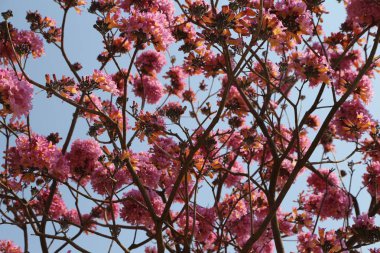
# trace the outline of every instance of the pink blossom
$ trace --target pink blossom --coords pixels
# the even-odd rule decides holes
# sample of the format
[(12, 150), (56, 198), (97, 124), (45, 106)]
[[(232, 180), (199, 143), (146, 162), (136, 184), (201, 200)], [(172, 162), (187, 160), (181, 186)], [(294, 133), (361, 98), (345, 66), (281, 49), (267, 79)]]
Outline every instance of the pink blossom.
[(221, 214), (224, 218), (229, 218), (230, 222), (234, 222), (242, 218), (247, 212), (249, 208), (249, 206), (244, 199), (240, 198), (239, 194), (232, 194), (230, 195), (226, 194), (222, 201), (218, 204), (218, 209)]
[[(54, 193), (53, 198), (51, 202), (50, 208), (48, 213), (50, 218), (54, 219), (58, 219), (64, 215), (67, 211), (65, 203), (61, 196), (59, 192), (55, 192), (57, 193)], [(30, 203), (31, 206), (35, 211), (37, 215), (42, 215), (46, 212), (45, 211), (46, 204), (50, 194), (50, 190), (41, 190), (37, 195), (36, 199), (31, 200)]]
[(378, 199), (380, 195), (380, 162), (378, 161), (373, 161), (368, 165), (366, 169), (367, 171), (363, 175), (363, 184), (367, 187), (367, 191), (372, 195), (370, 196), (377, 196)]
[[(44, 53), (43, 42), (35, 33), (31, 31), (23, 30), (19, 31), (11, 26), (9, 26), (9, 30), (15, 50), (19, 55), (24, 56), (31, 54), (34, 58), (41, 57)], [(8, 57), (11, 57), (12, 62), (13, 61), (17, 60), (12, 48), (10, 43), (7, 40), (0, 37), (0, 58), (4, 58), (4, 63), (8, 63)]]
[(337, 112), (334, 119), (331, 123), (336, 127), (336, 134), (344, 140), (350, 141), (354, 141), (360, 138), (362, 134), (369, 130), (372, 124), (371, 116), (367, 110), (358, 99), (344, 102)]
[(330, 75), (333, 71), (330, 66), (325, 56), (321, 54), (317, 55), (311, 50), (309, 49), (305, 52), (301, 52), (297, 51), (292, 53), (290, 57), (290, 63), (289, 65), (291, 69), (294, 69), (296, 75), (300, 77), (304, 81), (309, 81), (310, 87), (316, 87), (318, 84), (323, 83), (330, 84)]
[(115, 95), (118, 95), (119, 92), (116, 84), (113, 80), (111, 75), (109, 75), (103, 72), (98, 70), (94, 70), (92, 77), (93, 80), (97, 83), (99, 88), (106, 92), (109, 92)]
[(140, 97), (146, 100), (148, 103), (153, 104), (157, 103), (161, 98), (163, 94), (163, 89), (162, 85), (159, 81), (159, 80), (154, 77), (146, 75), (141, 76), (143, 77), (137, 77), (133, 78), (132, 85), (133, 83), (133, 92), (134, 92), (136, 96)]
[(67, 155), (67, 159), (69, 160), (71, 173), (75, 180), (80, 181), (85, 184), (88, 178), (91, 174), (100, 164), (98, 160), (103, 153), (99, 146), (98, 142), (92, 139), (84, 140), (77, 139), (72, 143), (70, 152)]
[(160, 72), (165, 64), (166, 64), (166, 60), (164, 55), (162, 53), (152, 50), (147, 50), (138, 56), (135, 63), (137, 68), (139, 68), (144, 74), (153, 75)]
[(0, 103), (4, 107), (0, 111), (0, 115), (7, 115), (8, 113), (13, 114), (12, 119), (19, 118), (24, 115), (28, 115), (32, 107), (31, 101), (33, 94), (33, 88), (31, 84), (23, 79), (19, 80), (19, 78), (16, 73), (12, 70), (4, 69), (0, 69)]
[(90, 214), (82, 214), (80, 217), (77, 210), (76, 209), (72, 209), (67, 211), (66, 211), (64, 215), (63, 216), (62, 222), (66, 222), (70, 223), (66, 225), (68, 225), (71, 223), (82, 228), (85, 232), (88, 232), (90, 230), (94, 230), (96, 229), (96, 225), (94, 221), (94, 217)]
[(158, 185), (160, 179), (161, 173), (152, 163), (150, 159), (151, 158), (150, 154), (149, 154), (145, 152), (140, 152), (134, 156), (134, 159), (136, 159), (136, 163), (135, 168), (137, 174), (143, 185), (152, 189), (157, 189)]
[(181, 93), (182, 93), (186, 86), (185, 79), (187, 75), (180, 66), (176, 66), (175, 67), (171, 67), (169, 71), (167, 72), (165, 77), (166, 79), (170, 79), (170, 85), (165, 85), (166, 89), (169, 94), (174, 94), (177, 96), (181, 97)]
[(95, 192), (102, 195), (110, 195), (120, 189), (127, 184), (131, 183), (131, 179), (128, 172), (127, 172), (125, 167), (120, 168), (116, 170), (113, 164), (107, 167), (103, 166), (96, 166), (93, 171), (91, 175), (91, 185)]
[(188, 223), (188, 232), (194, 231), (194, 236), (197, 244), (201, 244), (203, 249), (203, 250), (212, 249), (215, 243), (216, 237), (214, 230), (214, 225), (216, 217), (215, 209), (211, 208), (205, 208), (197, 205), (195, 211), (193, 205), (189, 209), (189, 215), (187, 218), (185, 213), (182, 214), (178, 220), (178, 225), (180, 228), (180, 233), (184, 234), (184, 232)]
[(313, 188), (314, 191), (318, 192), (322, 192), (326, 191), (327, 188), (331, 187), (335, 187), (339, 185), (339, 179), (335, 172), (328, 170), (330, 169), (318, 169), (319, 172), (322, 177), (322, 179), (318, 174), (314, 173), (313, 173), (307, 178), (307, 182), (309, 186)]
[[(241, 219), (233, 223), (229, 229), (234, 236), (236, 241), (238, 245), (242, 247), (246, 243), (249, 238), (251, 234), (251, 222), (250, 215), (248, 214)], [(274, 245), (272, 233), (270, 229), (267, 229), (253, 245), (252, 248), (252, 252), (258, 252), (269, 253), (274, 252)], [(253, 221), (253, 227), (256, 231), (259, 228), (262, 221), (262, 219), (253, 218), (252, 223)]]
[(177, 160), (180, 154), (180, 150), (178, 144), (171, 138), (158, 138), (150, 150), (150, 157), (152, 162), (158, 169), (163, 171), (172, 169), (178, 165), (178, 160)]
[[(362, 101), (366, 104), (370, 103), (374, 93), (372, 85), (372, 81), (368, 75), (364, 75), (359, 81), (356, 88), (355, 89), (352, 94), (354, 99), (357, 100), (357, 99)], [(358, 75), (357, 71), (345, 71), (341, 73), (339, 77), (336, 77), (337, 81), (335, 82), (336, 90), (337, 90), (338, 94), (343, 94), (348, 91), (347, 90), (354, 82), (356, 78)]]
[(152, 43), (157, 51), (162, 51), (166, 50), (169, 45), (175, 41), (171, 33), (166, 15), (160, 12), (142, 12), (134, 10), (130, 12), (131, 16), (127, 19), (123, 19), (123, 31), (125, 31), (127, 36), (130, 41), (135, 41), (135, 43)]
[(21, 248), (19, 246), (15, 245), (13, 241), (9, 240), (0, 240), (0, 252), (9, 253), (21, 253), (23, 252)]
[(369, 217), (367, 213), (363, 213), (363, 214), (356, 217), (353, 217), (353, 219), (355, 223), (353, 226), (355, 228), (359, 228), (371, 230), (375, 228), (375, 218), (373, 217)]
[(317, 235), (313, 234), (310, 233), (312, 232), (300, 232), (297, 237), (298, 243), (297, 248), (299, 253), (307, 253), (311, 252), (316, 253), (323, 253), (323, 251), (318, 245), (318, 239)]
[(227, 187), (233, 187), (239, 184), (241, 181), (243, 177), (239, 175), (233, 174), (236, 173), (246, 173), (245, 169), (243, 167), (240, 163), (236, 161), (232, 166), (230, 171), (232, 172), (224, 172), (228, 174), (227, 175), (226, 179), (224, 182)]
[(137, 10), (143, 12), (158, 12), (164, 14), (169, 22), (171, 22), (173, 18), (174, 12), (174, 6), (172, 1), (168, 0), (153, 1), (151, 0), (122, 0), (120, 5), (121, 9), (122, 7), (125, 11), (130, 12), (133, 6), (135, 10)]
[[(122, 203), (122, 208), (120, 213), (120, 217), (125, 221), (129, 222), (133, 225), (143, 225), (149, 229), (149, 230), (153, 230), (155, 226), (150, 213), (147, 209), (146, 204), (141, 194), (138, 190), (133, 189), (124, 195), (124, 200)], [(150, 200), (154, 209), (156, 215), (161, 215), (164, 208), (164, 204), (158, 194), (153, 191), (149, 190), (147, 192)]]
[(145, 248), (144, 252), (147, 253), (157, 253), (157, 251), (156, 247), (151, 247), (149, 246)]
[(107, 204), (103, 206), (98, 206), (92, 209), (91, 214), (94, 218), (100, 218), (107, 221), (112, 222), (115, 218), (115, 220), (118, 218), (119, 214), (119, 204), (117, 203), (112, 203), (112, 207), (110, 204)]
[(352, 202), (350, 195), (348, 197), (348, 193), (341, 189), (336, 187), (331, 187), (327, 191), (323, 192), (319, 192), (308, 194), (302, 198), (304, 205), (305, 210), (312, 213), (317, 215), (319, 214), (322, 220), (328, 218), (341, 219), (346, 217), (351, 214)]
[(27, 172), (31, 168), (37, 168), (41, 171), (47, 168), (47, 172), (52, 176), (65, 181), (69, 175), (69, 167), (68, 162), (59, 149), (44, 137), (37, 135), (32, 135), (30, 142), (28, 136), (21, 136), (16, 141), (16, 147), (13, 147), (8, 150), (8, 160), (11, 171), (14, 176), (18, 176)]
[(353, 22), (358, 22), (362, 24), (370, 25), (372, 24), (376, 24), (380, 22), (380, 4), (378, 1), (372, 0), (350, 0), (348, 1), (347, 10), (347, 20)]
[(323, 178), (314, 173), (309, 176), (307, 180), (308, 185), (311, 187), (311, 192), (305, 195), (301, 195), (301, 203), (302, 201), (306, 210), (315, 214), (320, 215), (321, 219), (331, 218), (338, 219), (343, 218), (347, 216), (351, 213), (352, 205), (352, 200), (350, 195), (343, 189), (339, 188), (339, 180), (337, 176), (333, 173), (326, 169), (319, 170), (319, 171)]
[(312, 34), (313, 30), (312, 16), (305, 3), (301, 0), (294, 0), (290, 1), (284, 0), (276, 2), (275, 7), (273, 11), (274, 12), (284, 28), (283, 33), (273, 36), (283, 43), (279, 42), (281, 44), (280, 48), (285, 44), (285, 49), (289, 49), (302, 42), (301, 35), (308, 35)]
[[(85, 97), (83, 101), (83, 106), (88, 109), (96, 111), (100, 111), (102, 108), (102, 101), (100, 97), (93, 95), (95, 94), (90, 94), (90, 95)], [(95, 121), (99, 120), (99, 116), (91, 113), (84, 111), (80, 114), (84, 117), (90, 120), (91, 121)], [(80, 100), (80, 96), (78, 96), (74, 99), (78, 102)]]
[(160, 113), (170, 119), (172, 122), (176, 123), (180, 121), (182, 115), (185, 113), (186, 107), (183, 107), (180, 103), (176, 102), (168, 102), (168, 103), (164, 105), (160, 111)]
[(361, 144), (362, 144), (362, 146), (361, 150), (364, 155), (364, 158), (367, 159), (368, 157), (372, 159), (373, 161), (380, 162), (380, 143), (375, 139), (366, 138)]

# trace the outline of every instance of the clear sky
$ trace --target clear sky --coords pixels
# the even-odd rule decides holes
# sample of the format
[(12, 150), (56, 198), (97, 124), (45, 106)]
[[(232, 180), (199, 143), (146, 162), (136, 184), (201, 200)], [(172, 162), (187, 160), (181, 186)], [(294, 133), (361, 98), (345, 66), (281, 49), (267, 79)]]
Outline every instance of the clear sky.
[[(99, 35), (92, 26), (95, 20), (95, 16), (84, 12), (80, 15), (70, 10), (67, 22), (66, 42), (66, 47), (68, 51), (68, 55), (72, 62), (80, 62), (83, 67), (80, 74), (85, 75), (89, 74), (100, 65), (96, 60), (97, 55), (102, 51), (101, 39)], [(52, 132), (60, 132), (61, 136), (65, 136), (69, 127), (68, 123), (71, 119), (74, 110), (73, 107), (66, 105), (56, 99), (47, 99), (46, 94), (35, 89), (33, 108), (30, 116), (32, 125), (35, 132), (46, 135)], [(11, 23), (17, 28), (22, 29), (27, 29), (28, 25), (25, 20), (25, 15), (28, 10), (37, 10), (43, 15), (55, 18), (59, 24), (62, 17), (62, 12), (57, 4), (50, 0), (0, 0), (0, 12), (10, 9), (13, 10), (14, 17), (11, 19)], [(70, 71), (55, 47), (45, 45), (46, 55), (38, 59), (30, 61), (27, 67), (27, 71), (32, 78), (43, 83), (45, 74), (70, 75)], [(345, 18), (346, 14), (342, 6), (337, 4), (336, 0), (327, 0), (326, 7), (331, 13), (325, 17), (325, 25), (326, 33), (333, 31), (337, 31), (340, 25)], [(12, 239), (21, 246), (23, 245), (20, 231), (10, 227), (0, 226), (0, 239)], [(89, 248), (91, 252), (105, 252), (108, 246), (103, 240), (94, 240), (95, 237), (90, 235), (82, 244)], [(375, 94), (373, 101), (370, 106), (370, 110), (376, 119), (380, 119), (380, 85), (378, 77), (374, 84)], [(75, 131), (74, 138), (85, 138), (88, 128), (84, 121), (80, 121), (78, 126)], [(301, 189), (304, 185), (304, 180), (299, 180), (297, 184), (293, 187), (294, 191), (290, 194), (289, 199), (294, 199), (297, 193), (297, 189)], [(39, 246), (37, 241), (32, 241), (30, 252), (39, 252)], [(354, 183), (356, 187), (360, 187), (361, 177), (357, 177), (358, 181)], [(337, 146), (337, 150), (344, 150), (347, 148), (342, 144)], [(112, 66), (106, 69), (110, 73), (117, 72)], [(368, 198), (363, 200), (362, 205), (368, 206)], [(295, 247), (291, 247), (286, 243), (288, 252)], [(0, 140), (0, 151), (4, 148)], [(171, 50), (171, 54), (176, 55), (177, 52)], [(125, 67), (129, 59), (124, 59)], [(134, 252), (142, 252), (142, 250), (137, 250)], [(321, 155), (316, 153), (317, 157)], [(284, 206), (290, 206), (289, 203)], [(120, 252), (116, 250), (114, 252)]]

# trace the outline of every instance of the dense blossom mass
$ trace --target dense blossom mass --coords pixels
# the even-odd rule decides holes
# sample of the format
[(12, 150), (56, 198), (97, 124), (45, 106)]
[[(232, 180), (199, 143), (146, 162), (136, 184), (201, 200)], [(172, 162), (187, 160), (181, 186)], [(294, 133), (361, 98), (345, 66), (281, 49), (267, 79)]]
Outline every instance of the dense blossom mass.
[(28, 114), (32, 107), (32, 103), (33, 89), (32, 85), (28, 82), (22, 79), (21, 74), (20, 77), (12, 70), (0, 68), (0, 99), (2, 107), (0, 110), (0, 115), (5, 116), (9, 114), (13, 115), (13, 118), (20, 118)]
[[(144, 252), (149, 253), (182, 252), (302, 253), (379, 252), (380, 227), (377, 221), (380, 213), (380, 125), (371, 103), (375, 101), (378, 89), (380, 28), (380, 0), (321, 1), (317, 0), (231, 0), (227, 1), (185, 0), (55, 0), (46, 2), (49, 11), (56, 7), (62, 14), (57, 21), (37, 11), (26, 11), (26, 24), (13, 17), (12, 10), (1, 10), (0, 33), (0, 127), (2, 159), (0, 173), (0, 227), (10, 226), (22, 236), (0, 239), (0, 252), (11, 253), (31, 252), (35, 247), (40, 252)], [(73, 23), (69, 21), (75, 13), (87, 13), (75, 17), (87, 21), (73, 24), (79, 26), (92, 22), (88, 30), (96, 34), (99, 41), (72, 43), (78, 36), (70, 33)], [(74, 61), (79, 58), (70, 47), (76, 45), (89, 60), (96, 59), (95, 63)], [(45, 67), (36, 57), (67, 64)], [(331, 24), (339, 14), (344, 21), (332, 32)], [(67, 125), (57, 127), (53, 122), (62, 116)], [(52, 100), (63, 102), (63, 106), (52, 107)], [(54, 111), (52, 118), (48, 118), (43, 110)], [(44, 75), (28, 72), (38, 68)], [(87, 56), (87, 51), (97, 51), (97, 55)], [(60, 111), (71, 110), (68, 115)]]

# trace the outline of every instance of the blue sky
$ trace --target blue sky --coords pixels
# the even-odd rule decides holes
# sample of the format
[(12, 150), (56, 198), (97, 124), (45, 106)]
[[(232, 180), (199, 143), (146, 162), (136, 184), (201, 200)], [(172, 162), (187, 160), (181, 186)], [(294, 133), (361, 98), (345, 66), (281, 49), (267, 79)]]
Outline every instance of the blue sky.
[[(83, 67), (80, 74), (85, 75), (89, 74), (100, 65), (96, 60), (97, 55), (102, 51), (101, 38), (99, 34), (92, 28), (95, 20), (95, 16), (84, 12), (80, 15), (71, 10), (67, 21), (66, 46), (68, 55), (72, 62), (80, 62)], [(52, 132), (60, 132), (61, 136), (65, 136), (69, 127), (68, 123), (71, 119), (74, 110), (73, 107), (66, 105), (56, 99), (47, 99), (46, 94), (35, 89), (33, 108), (30, 116), (32, 125), (35, 132), (46, 135)], [(52, 1), (30, 0), (0, 0), (0, 12), (10, 9), (13, 10), (14, 16), (11, 21), (18, 29), (27, 29), (28, 25), (25, 20), (25, 15), (28, 10), (38, 10), (41, 14), (54, 18), (59, 23), (62, 17), (62, 12), (57, 4)], [(45, 46), (46, 54), (41, 58), (30, 61), (27, 67), (27, 71), (33, 79), (44, 83), (44, 77), (46, 73), (51, 74), (55, 73), (57, 76), (66, 75), (70, 76), (70, 70), (64, 62), (57, 49), (51, 46)], [(341, 23), (345, 18), (346, 14), (342, 5), (338, 5), (336, 1), (329, 0), (326, 4), (327, 9), (332, 12), (325, 16), (325, 30), (327, 34), (333, 31), (337, 31)], [(86, 240), (82, 241), (83, 245), (87, 246), (91, 252), (104, 252), (108, 245), (103, 240), (94, 240), (95, 237), (90, 235)], [(377, 77), (374, 84), (375, 94), (373, 101), (369, 107), (376, 120), (380, 118), (380, 85)], [(21, 232), (9, 227), (0, 226), (0, 239), (12, 239), (22, 246)], [(79, 124), (74, 133), (74, 138), (85, 138), (88, 129), (83, 119)], [(290, 206), (290, 200), (294, 199), (299, 190), (304, 186), (304, 179), (300, 179), (298, 183), (294, 186), (289, 198), (285, 200), (285, 206)], [(32, 241), (30, 252), (39, 252), (39, 246), (37, 241)], [(344, 144), (337, 145), (337, 150), (348, 150)], [(354, 183), (354, 187), (360, 187), (361, 177), (357, 177), (358, 181)], [(117, 70), (111, 66), (107, 68), (108, 73), (113, 73)], [(125, 58), (120, 62), (126, 66), (129, 59)], [(361, 204), (367, 206), (368, 198), (365, 198)], [(295, 249), (286, 243), (287, 250)], [(173, 55), (179, 54), (174, 50), (169, 52)], [(317, 153), (314, 158), (318, 159), (321, 155)], [(203, 202), (208, 202), (206, 197)], [(126, 234), (126, 238), (132, 235)], [(136, 146), (137, 149), (144, 148)], [(141, 252), (139, 249), (134, 252)], [(337, 156), (340, 157), (338, 152)]]

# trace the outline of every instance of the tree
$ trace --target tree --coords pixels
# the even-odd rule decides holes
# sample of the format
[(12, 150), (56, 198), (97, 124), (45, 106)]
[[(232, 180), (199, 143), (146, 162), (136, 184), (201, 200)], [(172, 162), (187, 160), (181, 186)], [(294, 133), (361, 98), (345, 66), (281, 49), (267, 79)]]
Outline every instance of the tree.
[[(325, 35), (323, 18), (327, 11), (322, 0), (233, 0), (229, 1), (177, 0), (99, 0), (86, 3), (82, 0), (54, 0), (63, 15), (60, 24), (36, 11), (29, 11), (25, 17), (31, 29), (22, 31), (12, 24), (12, 10), (3, 12), (0, 27), (0, 129), (4, 144), (4, 158), (0, 177), (1, 227), (13, 225), (19, 228), (24, 241), (23, 249), (10, 240), (0, 240), (0, 252), (29, 252), (31, 241), (38, 237), (41, 252), (79, 251), (90, 252), (83, 240), (101, 238), (108, 243), (109, 251), (136, 252), (282, 252), (293, 250), (300, 252), (356, 252), (369, 244), (372, 252), (380, 252), (373, 244), (380, 241), (380, 227), (375, 224), (375, 218), (380, 212), (380, 125), (367, 109), (373, 95), (372, 81), (380, 70), (379, 50), (380, 2), (376, 0), (347, 0), (341, 3), (347, 10), (347, 19), (337, 31)], [(65, 38), (72, 35), (65, 32), (68, 13), (87, 11), (97, 17), (94, 27), (99, 34), (105, 50), (97, 56), (99, 67), (91, 73), (83, 73), (81, 63), (72, 61), (66, 51)], [(64, 136), (54, 132), (44, 135), (33, 130), (29, 116), (35, 91), (42, 92), (49, 98), (56, 98), (73, 107), (74, 112)], [(72, 76), (45, 75), (45, 83), (32, 79), (26, 68), (34, 59), (43, 56), (45, 46), (59, 50)], [(87, 122), (89, 135), (81, 139), (73, 139), (79, 121)], [(291, 204), (283, 202), (295, 187), (299, 192)], [(289, 239), (293, 242), (290, 250), (283, 243)], [(361, 184), (358, 191), (353, 190), (352, 184)], [(335, 150), (337, 142), (346, 148)]]

